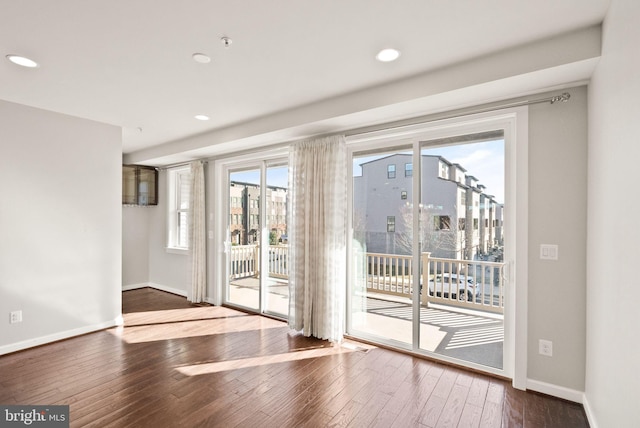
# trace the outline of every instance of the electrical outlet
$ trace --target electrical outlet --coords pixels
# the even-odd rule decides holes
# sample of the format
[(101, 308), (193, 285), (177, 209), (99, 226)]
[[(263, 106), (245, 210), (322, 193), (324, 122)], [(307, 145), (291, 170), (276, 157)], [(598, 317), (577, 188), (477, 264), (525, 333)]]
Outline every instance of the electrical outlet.
[(539, 354), (542, 355), (551, 357), (553, 353), (553, 346), (552, 341), (539, 339)]
[(22, 311), (20, 310), (18, 311), (12, 311), (10, 314), (10, 322), (11, 324), (18, 323), (22, 322)]

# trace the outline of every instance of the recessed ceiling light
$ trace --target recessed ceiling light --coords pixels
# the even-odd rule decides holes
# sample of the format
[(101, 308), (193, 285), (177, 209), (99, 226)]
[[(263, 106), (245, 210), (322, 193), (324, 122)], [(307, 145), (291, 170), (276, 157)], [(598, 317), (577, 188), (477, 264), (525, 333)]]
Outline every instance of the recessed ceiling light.
[(209, 120), (209, 117), (205, 115), (197, 115), (194, 117), (198, 120), (205, 121)]
[(379, 52), (376, 56), (376, 60), (383, 62), (390, 62), (395, 60), (400, 56), (400, 52), (396, 49), (388, 48), (389, 49), (384, 49)]
[(38, 63), (28, 58), (18, 55), (12, 54), (6, 55), (7, 59), (15, 64), (25, 67), (33, 68), (38, 67)]
[(205, 54), (199, 53), (194, 53), (192, 56), (193, 60), (196, 62), (204, 64), (208, 63), (211, 61), (210, 57)]

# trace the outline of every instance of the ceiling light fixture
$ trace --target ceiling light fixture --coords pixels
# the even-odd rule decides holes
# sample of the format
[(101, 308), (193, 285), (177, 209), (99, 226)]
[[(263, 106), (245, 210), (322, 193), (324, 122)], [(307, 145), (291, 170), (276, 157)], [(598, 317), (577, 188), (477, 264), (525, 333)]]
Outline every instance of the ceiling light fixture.
[(209, 120), (209, 117), (205, 115), (197, 115), (196, 114), (195, 119), (203, 121), (205, 121)]
[(383, 62), (390, 62), (396, 60), (400, 55), (400, 51), (396, 50), (397, 49), (387, 48), (389, 49), (384, 49), (379, 52), (376, 56), (376, 60)]
[(38, 63), (26, 57), (18, 55), (12, 54), (8, 54), (10, 55), (6, 55), (6, 58), (13, 63), (24, 67), (33, 68), (38, 67)]
[(229, 37), (224, 36), (224, 37), (221, 38), (221, 41), (222, 43), (225, 48), (229, 48), (233, 42)]
[(193, 60), (198, 63), (205, 64), (210, 62), (211, 60), (211, 58), (205, 54), (201, 53), (194, 53), (192, 56)]

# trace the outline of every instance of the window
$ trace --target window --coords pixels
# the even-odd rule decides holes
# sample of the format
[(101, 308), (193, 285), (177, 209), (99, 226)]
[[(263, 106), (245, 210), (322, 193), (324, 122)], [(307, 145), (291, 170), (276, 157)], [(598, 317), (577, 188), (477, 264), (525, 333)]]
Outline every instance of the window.
[(389, 179), (394, 179), (396, 176), (396, 166), (395, 164), (391, 164), (387, 166), (387, 175)]
[(437, 230), (450, 230), (450, 217), (448, 216), (434, 216), (434, 228)]
[(473, 228), (474, 230), (478, 230), (479, 224), (479, 220), (476, 218), (474, 218), (473, 221)]
[(459, 218), (458, 221), (458, 230), (460, 231), (464, 231), (465, 229), (466, 223), (466, 219), (464, 218)]
[(395, 216), (387, 216), (387, 232), (395, 232)]
[(405, 177), (409, 177), (413, 176), (413, 167), (412, 163), (405, 163)]
[(188, 220), (189, 216), (190, 194), (190, 182), (191, 172), (189, 167), (170, 170), (168, 173), (168, 186), (169, 190), (168, 205), (168, 221), (168, 242), (167, 247), (170, 249), (187, 250), (189, 246), (188, 237), (189, 229)]
[(401, 198), (402, 200), (406, 200), (407, 198), (407, 191), (401, 191)]
[(460, 201), (461, 207), (465, 207), (466, 205), (466, 196), (464, 192), (461, 192), (460, 195)]
[(444, 162), (440, 162), (440, 178), (447, 179), (448, 179), (448, 164), (447, 166)]

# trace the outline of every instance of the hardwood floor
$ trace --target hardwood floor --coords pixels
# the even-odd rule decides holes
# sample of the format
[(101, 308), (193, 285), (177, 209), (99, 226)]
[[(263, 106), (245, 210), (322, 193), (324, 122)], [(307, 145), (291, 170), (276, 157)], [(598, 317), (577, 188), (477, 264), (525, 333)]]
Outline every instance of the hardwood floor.
[(322, 427), (326, 426), (383, 427), (588, 427), (581, 405), (530, 392), (514, 390), (508, 382), (391, 351), (351, 342), (349, 347), (335, 348), (322, 341), (291, 334), (284, 323), (226, 308), (190, 305), (181, 297), (150, 289), (126, 291), (123, 296), (125, 326), (95, 333), (0, 357), (0, 404), (70, 404), (71, 426), (122, 427)]

